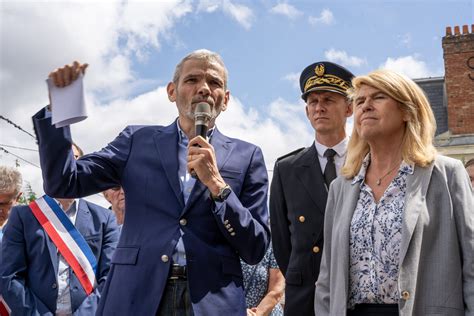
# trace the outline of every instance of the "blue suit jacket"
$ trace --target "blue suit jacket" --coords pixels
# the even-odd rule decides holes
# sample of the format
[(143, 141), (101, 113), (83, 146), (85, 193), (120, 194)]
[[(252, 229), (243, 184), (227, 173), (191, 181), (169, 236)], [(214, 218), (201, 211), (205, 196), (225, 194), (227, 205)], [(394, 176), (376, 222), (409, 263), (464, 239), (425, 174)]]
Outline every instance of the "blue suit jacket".
[[(72, 197), (88, 195), (119, 185), (124, 188), (127, 212), (118, 247), (112, 261), (112, 266), (100, 303), (98, 315), (155, 315), (167, 281), (172, 255), (182, 230), (186, 256), (191, 299), (195, 315), (246, 315), (242, 275), (239, 256), (252, 265), (263, 259), (269, 240), (267, 198), (268, 182), (266, 169), (261, 151), (257, 146), (235, 139), (228, 138), (215, 129), (211, 143), (215, 150), (218, 167), (223, 178), (231, 187), (233, 191), (224, 203), (215, 203), (209, 196), (208, 190), (201, 182), (197, 181), (185, 205), (178, 176), (178, 134), (176, 122), (168, 126), (127, 127), (117, 138), (101, 151), (83, 157), (75, 162), (71, 152), (70, 128), (55, 129), (41, 111), (33, 118), (39, 142), (41, 163), (46, 192), (55, 196)], [(56, 153), (54, 158), (46, 153)]]
[[(1, 270), (4, 299), (12, 310), (12, 315), (55, 315), (58, 291), (57, 286), (57, 272), (59, 260), (57, 249), (28, 206), (17, 206), (12, 208), (8, 222), (4, 229), (4, 235), (2, 245), (3, 260)], [(111, 211), (89, 202), (81, 199), (77, 211), (75, 226), (89, 245), (98, 262), (96, 278), (99, 286), (88, 297), (75, 274), (71, 270), (70, 281), (72, 310), (75, 315), (94, 315), (97, 308), (101, 289), (104, 285), (110, 268), (110, 263), (118, 238), (118, 233), (115, 215)]]

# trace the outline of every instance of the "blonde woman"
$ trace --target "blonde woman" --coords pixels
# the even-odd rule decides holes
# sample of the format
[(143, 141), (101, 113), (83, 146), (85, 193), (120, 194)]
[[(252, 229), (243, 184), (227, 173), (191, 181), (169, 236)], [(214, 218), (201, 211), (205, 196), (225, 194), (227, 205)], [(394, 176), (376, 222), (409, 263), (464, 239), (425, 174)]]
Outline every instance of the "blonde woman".
[(429, 103), (422, 91), (412, 80), (391, 71), (380, 70), (354, 78), (351, 96), (354, 109), (354, 128), (348, 148), (348, 155), (340, 177), (331, 184), (325, 216), (324, 240), (325, 244), (319, 278), (316, 284), (315, 305), (315, 315), (474, 315), (474, 204), (468, 176), (460, 161), (437, 155), (432, 143), (435, 130), (435, 120)]

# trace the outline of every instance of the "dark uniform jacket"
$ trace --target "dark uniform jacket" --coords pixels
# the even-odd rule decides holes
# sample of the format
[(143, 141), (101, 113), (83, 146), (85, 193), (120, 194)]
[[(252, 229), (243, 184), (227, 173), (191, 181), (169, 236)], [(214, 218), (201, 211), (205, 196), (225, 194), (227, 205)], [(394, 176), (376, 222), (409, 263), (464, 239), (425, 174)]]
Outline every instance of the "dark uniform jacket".
[(302, 315), (309, 316), (314, 315), (314, 299), (315, 283), (318, 277), (322, 251), (323, 239), (324, 214), (327, 198), (327, 190), (314, 143), (310, 147), (297, 150), (279, 158), (275, 164), (270, 194), (270, 210), (273, 246), (275, 256), (279, 266), (286, 278), (285, 301), (285, 315), (291, 316), (296, 315)]

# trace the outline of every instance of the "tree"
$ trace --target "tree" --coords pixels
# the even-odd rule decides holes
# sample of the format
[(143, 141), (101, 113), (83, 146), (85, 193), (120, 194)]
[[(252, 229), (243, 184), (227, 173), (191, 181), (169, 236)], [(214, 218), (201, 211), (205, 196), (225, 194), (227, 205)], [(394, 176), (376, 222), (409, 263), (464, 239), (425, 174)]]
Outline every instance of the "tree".
[(25, 185), (25, 189), (23, 192), (22, 197), (21, 195), (19, 202), (17, 203), (23, 205), (27, 205), (31, 202), (37, 199), (36, 193), (33, 190), (30, 183), (28, 182), (27, 181)]

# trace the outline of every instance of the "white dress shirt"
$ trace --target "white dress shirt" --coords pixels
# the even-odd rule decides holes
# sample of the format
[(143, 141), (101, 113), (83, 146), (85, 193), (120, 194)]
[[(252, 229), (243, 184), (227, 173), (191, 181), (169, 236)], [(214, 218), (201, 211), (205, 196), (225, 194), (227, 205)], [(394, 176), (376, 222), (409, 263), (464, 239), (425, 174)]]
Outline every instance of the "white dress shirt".
[(344, 164), (346, 156), (349, 139), (350, 138), (346, 137), (341, 142), (336, 145), (332, 147), (328, 147), (322, 144), (315, 140), (315, 145), (322, 173), (324, 173), (325, 168), (327, 163), (327, 157), (324, 157), (324, 154), (327, 149), (331, 148), (337, 153), (334, 157), (336, 170), (336, 173), (339, 177), (340, 173), (340, 170)]

